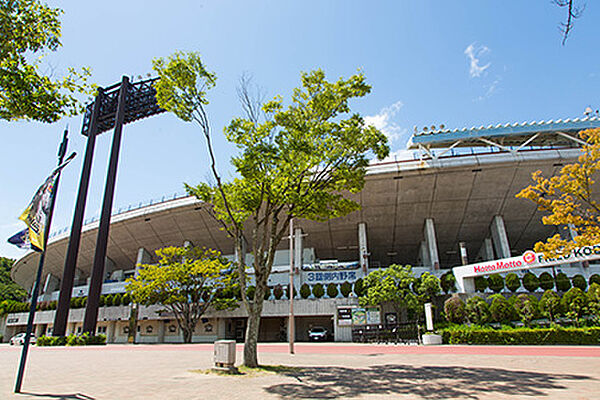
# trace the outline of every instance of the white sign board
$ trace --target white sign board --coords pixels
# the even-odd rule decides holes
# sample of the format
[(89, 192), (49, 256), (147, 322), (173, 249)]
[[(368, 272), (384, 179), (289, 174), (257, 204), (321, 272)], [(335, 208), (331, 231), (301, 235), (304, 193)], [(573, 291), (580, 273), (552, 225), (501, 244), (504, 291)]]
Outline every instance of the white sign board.
[(600, 259), (600, 245), (594, 245), (590, 246), (585, 246), (575, 249), (567, 255), (555, 258), (545, 258), (542, 253), (536, 253), (532, 251), (527, 251), (520, 256), (496, 260), (456, 267), (452, 268), (458, 286), (459, 292), (465, 292), (465, 288), (464, 279), (496, 273), (510, 272), (519, 270), (545, 267), (554, 265), (563, 264)]

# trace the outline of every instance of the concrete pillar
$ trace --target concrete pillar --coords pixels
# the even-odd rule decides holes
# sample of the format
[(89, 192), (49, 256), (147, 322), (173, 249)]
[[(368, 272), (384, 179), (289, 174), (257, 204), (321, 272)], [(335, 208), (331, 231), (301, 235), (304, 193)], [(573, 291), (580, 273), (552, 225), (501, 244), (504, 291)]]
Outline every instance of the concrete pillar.
[(104, 280), (105, 279), (110, 279), (110, 278), (112, 274), (116, 269), (116, 265), (114, 261), (108, 257), (105, 257)]
[(421, 266), (423, 266), (431, 268), (431, 261), (429, 256), (429, 252), (425, 241), (421, 241), (419, 255), (420, 253)]
[(109, 321), (107, 327), (106, 335), (106, 339), (107, 343), (114, 343), (116, 338), (117, 321)]
[(496, 215), (493, 220), (490, 228), (494, 247), (496, 254), (499, 259), (511, 257), (510, 247), (507, 235), (503, 218), (499, 215)]
[(461, 260), (462, 265), (467, 265), (468, 263), (468, 257), (466, 243), (464, 242), (459, 242), (459, 248)]
[(358, 224), (358, 236), (359, 258), (359, 262), (361, 266), (364, 273), (366, 273), (368, 269), (369, 265), (369, 261), (368, 259), (369, 255), (367, 243), (367, 236), (366, 223), (362, 222)]
[(302, 268), (303, 262), (303, 234), (301, 228), (295, 228), (294, 233), (294, 271), (297, 275)]
[(152, 260), (152, 258), (150, 254), (146, 249), (142, 247), (142, 248), (138, 249), (135, 268), (135, 276), (137, 276), (139, 272), (139, 265), (142, 264), (149, 264)]
[(46, 325), (44, 324), (37, 324), (35, 325), (34, 326), (35, 332), (35, 336), (38, 337), (39, 337), (46, 334), (45, 329), (46, 331)]
[(50, 297), (53, 291), (58, 290), (60, 280), (53, 275), (52, 274), (48, 274), (45, 281), (42, 292), (44, 297), (44, 300), (50, 300)]
[(459, 277), (456, 280), (457, 293), (475, 293), (475, 289), (474, 277)]
[(434, 223), (433, 219), (429, 218), (425, 219), (424, 234), (426, 246), (426, 249), (428, 253), (430, 262), (430, 268), (433, 270), (439, 270), (439, 260), (437, 244)]
[(491, 238), (486, 238), (483, 242), (480, 250), (479, 255), (484, 261), (489, 261), (494, 259), (494, 250), (492, 240)]
[(164, 343), (165, 341), (165, 334), (166, 322), (163, 320), (158, 320), (157, 335), (158, 336), (157, 341), (159, 343)]

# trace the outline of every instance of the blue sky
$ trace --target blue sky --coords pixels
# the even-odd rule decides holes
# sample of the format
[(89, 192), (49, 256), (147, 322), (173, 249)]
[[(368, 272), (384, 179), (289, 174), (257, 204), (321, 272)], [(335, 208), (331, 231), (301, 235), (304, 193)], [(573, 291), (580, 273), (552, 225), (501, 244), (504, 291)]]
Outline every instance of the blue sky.
[[(600, 108), (600, 56), (596, 50), (599, 33), (600, 7), (590, 1), (564, 47), (558, 27), (566, 13), (547, 0), (527, 1), (464, 1), (458, 2), (410, 1), (173, 1), (169, 2), (127, 1), (86, 2), (66, 0), (48, 2), (63, 9), (63, 48), (45, 59), (58, 76), (69, 66), (89, 66), (93, 72), (93, 81), (104, 87), (119, 81), (122, 75), (135, 77), (151, 72), (151, 60), (178, 50), (200, 52), (207, 66), (218, 75), (217, 87), (210, 92), (209, 112), (221, 168), (225, 175), (231, 174), (228, 161), (233, 150), (221, 136), (222, 128), (240, 112), (235, 90), (239, 77), (247, 71), (270, 97), (280, 93), (285, 99), (298, 84), (300, 72), (322, 67), (331, 80), (362, 70), (373, 87), (371, 95), (352, 104), (353, 108), (389, 135), (393, 152), (402, 150), (414, 127), (444, 124), (450, 128), (495, 123), (554, 119), (581, 116), (585, 107)], [(6, 243), (6, 239), (24, 226), (17, 218), (55, 164), (56, 148), (65, 125), (70, 126), (70, 149), (79, 152), (78, 158), (65, 170), (59, 191), (53, 230), (70, 226), (85, 143), (80, 133), (81, 116), (50, 124), (0, 121), (0, 256), (19, 257), (24, 252)], [(198, 128), (165, 114), (124, 127), (114, 208), (183, 191), (183, 182), (195, 183), (208, 177), (208, 160)], [(111, 136), (108, 132), (98, 138), (86, 213), (86, 219), (100, 213)]]

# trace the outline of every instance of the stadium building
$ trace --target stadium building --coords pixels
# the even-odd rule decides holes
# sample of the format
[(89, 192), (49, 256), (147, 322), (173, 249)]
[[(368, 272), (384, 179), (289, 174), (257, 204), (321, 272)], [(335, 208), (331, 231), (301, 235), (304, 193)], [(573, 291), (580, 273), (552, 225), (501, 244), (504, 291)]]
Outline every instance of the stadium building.
[[(539, 241), (556, 233), (556, 228), (541, 224), (542, 215), (530, 201), (515, 198), (516, 193), (531, 183), (531, 173), (540, 169), (544, 176), (551, 176), (582, 153), (578, 131), (600, 127), (600, 117), (587, 116), (579, 119), (535, 122), (449, 130), (432, 127), (414, 133), (408, 147), (415, 150), (413, 159), (379, 163), (369, 166), (364, 189), (351, 197), (362, 205), (359, 211), (324, 223), (302, 220), (295, 221), (294, 279), (297, 290), (304, 284), (308, 286), (353, 283), (374, 269), (396, 264), (411, 264), (417, 275), (427, 271), (439, 275), (458, 265), (521, 255)], [(207, 206), (194, 197), (167, 198), (116, 211), (112, 216), (102, 295), (124, 293), (125, 279), (134, 275), (137, 263), (153, 263), (154, 249), (187, 243), (213, 248), (233, 258), (233, 244), (206, 210)], [(307, 331), (314, 326), (324, 326), (338, 342), (351, 340), (351, 321), (347, 321), (347, 310), (359, 304), (352, 292), (346, 297), (339, 293), (335, 298), (295, 297), (296, 340), (307, 340)], [(245, 332), (246, 311), (241, 307), (231, 311), (209, 311), (199, 323), (193, 341), (211, 342), (218, 338), (242, 339)], [(172, 315), (160, 311), (160, 306), (139, 307), (136, 342), (182, 342), (182, 337)], [(47, 249), (40, 302), (57, 301), (69, 233), (63, 230), (52, 234)], [(287, 295), (273, 292), (265, 303), (259, 341), (286, 340), (288, 309)], [(72, 297), (87, 296), (99, 221), (86, 221), (82, 235)], [(98, 331), (107, 335), (109, 343), (127, 341), (131, 305), (101, 307), (98, 319)], [(12, 268), (12, 278), (23, 287), (31, 290), (39, 257), (31, 251), (18, 260)], [(287, 287), (289, 280), (289, 243), (282, 241), (268, 285)], [(6, 339), (26, 329), (27, 313), (11, 313), (0, 319), (0, 329)], [(35, 322), (35, 336), (51, 333), (55, 310), (37, 312)], [(568, 275), (583, 274), (586, 278), (600, 270), (600, 266), (579, 263), (557, 267)], [(70, 310), (67, 334), (81, 332), (84, 308)], [(568, 234), (569, 229), (561, 229), (561, 234)], [(381, 319), (400, 317), (385, 315)]]

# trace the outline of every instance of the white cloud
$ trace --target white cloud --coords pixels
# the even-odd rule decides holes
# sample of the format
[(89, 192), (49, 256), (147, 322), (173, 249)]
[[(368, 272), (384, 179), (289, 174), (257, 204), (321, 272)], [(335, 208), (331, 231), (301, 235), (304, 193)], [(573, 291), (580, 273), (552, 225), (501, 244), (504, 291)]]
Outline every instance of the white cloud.
[(416, 151), (412, 150), (404, 149), (399, 149), (401, 150), (392, 151), (384, 160), (375, 162), (389, 162), (393, 161), (412, 160), (419, 159), (417, 158), (419, 157), (415, 158)]
[(467, 57), (470, 65), (469, 74), (471, 78), (480, 77), (491, 65), (491, 61), (484, 65), (480, 65), (481, 59), (483, 56), (491, 51), (489, 48), (483, 45), (481, 46), (476, 46), (475, 43), (471, 43), (464, 51), (464, 53)]
[(364, 117), (365, 123), (367, 125), (371, 125), (378, 129), (387, 136), (390, 142), (397, 140), (407, 133), (406, 129), (399, 126), (392, 120), (404, 105), (401, 101), (397, 101), (397, 102), (380, 110), (378, 114)]

